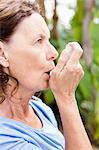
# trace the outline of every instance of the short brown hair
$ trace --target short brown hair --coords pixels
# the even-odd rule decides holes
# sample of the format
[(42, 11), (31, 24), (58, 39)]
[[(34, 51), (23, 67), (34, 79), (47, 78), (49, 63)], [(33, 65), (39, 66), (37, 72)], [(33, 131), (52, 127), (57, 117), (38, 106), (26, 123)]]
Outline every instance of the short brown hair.
[(15, 29), (16, 26), (20, 23), (22, 19), (30, 15), (34, 12), (39, 12), (39, 9), (37, 4), (34, 0), (34, 2), (27, 0), (0, 0), (0, 39), (7, 42)]
[[(29, 16), (34, 12), (40, 13), (39, 7), (37, 3), (35, 2), (37, 1), (25, 0), (0, 0), (0, 41), (5, 42), (9, 42), (11, 36), (14, 32), (17, 26), (25, 17)], [(5, 88), (6, 87), (9, 80), (10, 79), (14, 78), (7, 74), (3, 71), (3, 68), (0, 64), (0, 103), (2, 103), (4, 101), (5, 97), (5, 92), (4, 94)], [(17, 82), (18, 83), (17, 79), (15, 79)]]

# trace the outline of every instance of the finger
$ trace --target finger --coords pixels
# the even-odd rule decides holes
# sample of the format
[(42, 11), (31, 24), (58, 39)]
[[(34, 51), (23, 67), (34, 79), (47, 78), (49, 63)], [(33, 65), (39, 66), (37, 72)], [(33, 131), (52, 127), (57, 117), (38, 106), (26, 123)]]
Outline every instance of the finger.
[(73, 50), (69, 42), (66, 46), (66, 47), (62, 52), (58, 61), (58, 62), (57, 66), (56, 66), (59, 71), (60, 72), (64, 67), (68, 61), (71, 55)]
[(66, 63), (65, 59), (60, 58), (60, 59), (57, 64), (55, 68), (50, 72), (50, 77), (53, 71), (55, 75), (56, 73), (57, 75), (61, 72), (64, 67)]
[(66, 50), (67, 49), (63, 50), (58, 60), (58, 62), (55, 68), (50, 72), (50, 77), (53, 71), (55, 74), (60, 72), (64, 67), (68, 59), (67, 55), (66, 54)]
[(84, 75), (84, 71), (83, 68), (79, 62), (77, 66), (78, 74), (80, 74), (80, 76)]
[(83, 51), (79, 44), (76, 42), (72, 42), (74, 43), (71, 43), (72, 48), (74, 49), (70, 58), (68, 62), (69, 65), (73, 64), (77, 64), (78, 63), (80, 58), (82, 55)]

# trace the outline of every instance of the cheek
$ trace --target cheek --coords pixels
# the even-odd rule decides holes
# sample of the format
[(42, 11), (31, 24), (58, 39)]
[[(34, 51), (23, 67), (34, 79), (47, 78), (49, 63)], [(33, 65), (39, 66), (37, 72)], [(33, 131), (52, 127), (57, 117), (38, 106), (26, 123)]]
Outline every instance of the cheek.
[[(40, 71), (44, 69), (45, 69), (46, 63), (47, 62), (46, 59), (46, 54), (44, 50), (45, 49), (41, 49), (37, 47), (35, 48), (31, 48), (32, 50), (31, 51), (31, 55), (30, 53), (28, 57), (30, 62), (31, 59), (30, 66), (32, 64), (32, 66), (37, 72), (37, 70)], [(29, 64), (28, 63), (28, 65), (29, 65)], [(32, 63), (31, 63), (31, 62), (32, 62)]]
[(40, 50), (36, 49), (29, 48), (25, 49), (27, 48), (23, 49), (20, 49), (20, 52), (16, 51), (18, 52), (14, 51), (14, 54), (13, 52), (11, 56), (10, 54), (10, 60), (9, 58), (10, 62), (9, 60), (10, 65), (9, 68), (11, 73), (14, 77), (19, 78), (21, 74), (22, 78), (23, 77), (25, 76), (26, 78), (26, 73), (28, 74), (29, 72), (29, 75), (34, 73), (34, 76), (37, 76), (38, 73), (39, 75), (41, 71), (43, 72), (45, 68), (46, 62), (46, 58), (45, 53), (42, 52), (41, 54)]

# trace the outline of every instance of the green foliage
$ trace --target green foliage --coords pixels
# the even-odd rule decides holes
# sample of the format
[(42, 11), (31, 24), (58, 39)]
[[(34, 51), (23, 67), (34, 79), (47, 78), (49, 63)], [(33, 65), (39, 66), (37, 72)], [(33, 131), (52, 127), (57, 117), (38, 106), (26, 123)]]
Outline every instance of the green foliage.
[(98, 145), (99, 143), (99, 92), (97, 95), (95, 107), (95, 117), (96, 127), (96, 131), (94, 136), (97, 141)]
[(43, 92), (44, 96), (44, 101), (47, 105), (51, 105), (52, 104), (54, 100), (54, 96), (50, 89), (49, 89), (47, 90), (46, 90)]
[[(90, 29), (90, 33), (93, 49), (93, 63), (90, 70), (89, 68), (88, 68), (82, 59), (81, 63), (84, 69), (85, 74), (83, 79), (81, 81), (77, 89), (76, 94), (77, 99), (80, 111), (85, 123), (85, 125), (91, 139), (94, 143), (94, 144), (99, 145), (99, 33), (99, 24), (95, 24), (93, 18)], [(82, 23), (84, 15), (84, 1), (80, 0), (78, 0), (77, 3), (77, 7), (75, 15), (72, 21), (72, 27), (74, 39), (78, 41), (80, 44), (82, 41)], [(99, 10), (95, 9), (94, 9), (93, 13), (94, 17), (99, 17)], [(99, 7), (98, 4), (98, 0), (97, 3), (97, 8)]]
[[(90, 93), (91, 93), (92, 89), (91, 76), (90, 72), (89, 71), (84, 62), (84, 61), (81, 62), (84, 70), (84, 72), (85, 74), (79, 85), (79, 89), (82, 94), (84, 100), (88, 100), (92, 99), (92, 97)], [(78, 90), (78, 92), (79, 92), (79, 91)]]
[(82, 40), (82, 27), (84, 12), (84, 1), (80, 0), (77, 0), (77, 7), (75, 11), (75, 15), (74, 18), (73, 18), (71, 23), (73, 28), (72, 31), (73, 29), (73, 35), (76, 41), (81, 42)]
[(94, 51), (93, 53), (94, 57), (92, 58), (94, 58), (94, 62), (99, 65), (99, 33), (98, 35), (99, 31), (99, 24), (94, 24), (96, 23), (92, 22), (91, 27), (91, 31), (92, 43)]
[(99, 9), (99, 0), (95, 0), (96, 4), (96, 8)]

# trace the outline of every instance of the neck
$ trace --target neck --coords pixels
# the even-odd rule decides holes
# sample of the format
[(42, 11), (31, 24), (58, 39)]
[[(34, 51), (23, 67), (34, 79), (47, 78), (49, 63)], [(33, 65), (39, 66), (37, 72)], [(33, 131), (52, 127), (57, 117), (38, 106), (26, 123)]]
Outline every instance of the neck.
[(25, 91), (23, 92), (21, 89), (20, 91), (18, 90), (16, 94), (14, 96), (10, 96), (7, 98), (5, 100), (1, 105), (0, 103), (0, 116), (8, 117), (8, 118), (20, 120), (24, 120), (24, 118), (26, 118), (29, 114), (29, 109), (30, 111), (29, 106), (29, 101), (31, 98), (33, 94), (33, 92)]

